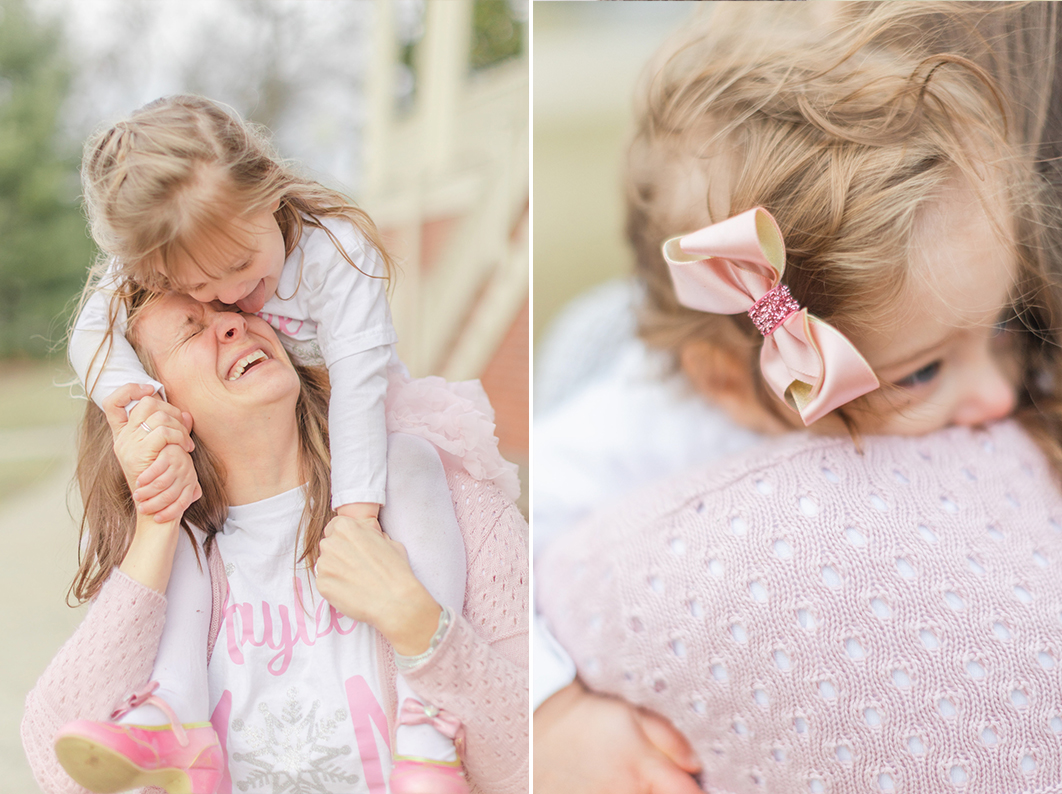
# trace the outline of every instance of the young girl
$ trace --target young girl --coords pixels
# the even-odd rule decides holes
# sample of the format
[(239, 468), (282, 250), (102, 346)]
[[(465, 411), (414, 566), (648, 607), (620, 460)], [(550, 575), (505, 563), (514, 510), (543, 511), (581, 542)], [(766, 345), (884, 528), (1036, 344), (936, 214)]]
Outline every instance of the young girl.
[[(384, 499), (386, 444), (385, 395), (395, 404), (397, 391), (411, 388), (396, 355), (385, 289), (391, 268), (372, 221), (340, 194), (295, 174), (271, 149), (263, 135), (207, 99), (179, 95), (152, 103), (87, 142), (83, 167), (85, 197), (92, 229), (104, 259), (88, 286), (70, 341), (70, 358), (88, 393), (98, 404), (129, 382), (162, 385), (147, 376), (124, 336), (125, 315), (121, 299), (131, 286), (184, 293), (204, 303), (221, 302), (260, 316), (280, 331), (296, 360), (324, 360), (331, 381), (330, 430), (333, 510), (348, 517), (375, 520)], [(167, 595), (187, 607), (184, 621), (168, 620), (153, 678), (160, 683), (151, 705), (137, 705), (119, 719), (122, 730), (93, 734), (117, 738), (104, 749), (121, 754), (118, 745), (129, 738), (166, 745), (168, 732), (157, 727), (207, 721), (205, 638), (210, 616), (210, 579), (197, 564), (198, 553), (177, 550)], [(408, 504), (392, 505), (382, 514), (390, 536), (406, 544), (414, 569), (441, 604), (459, 610), (464, 598), (464, 550), (459, 534), (442, 532), (433, 537), (423, 529), (453, 525), (419, 508), (414, 494)], [(394, 792), (464, 789), (453, 741), (427, 724), (408, 724), (399, 727), (391, 787)], [(132, 496), (141, 512), (172, 521), (198, 495), (194, 472), (161, 456), (157, 465), (142, 475)], [(252, 375), (264, 353), (250, 348), (222, 374), (238, 399), (240, 380)], [(453, 410), (476, 415), (470, 402), (437, 385), (431, 394)], [(75, 593), (91, 589), (90, 568), (83, 568)], [(512, 482), (512, 473), (496, 467), (483, 475)], [(400, 677), (399, 700), (417, 702)], [(157, 431), (150, 417), (140, 426), (145, 435)]]
[[(900, 3), (860, 8), (845, 25), (817, 25), (810, 6), (763, 4), (749, 9), (717, 7), (707, 23), (682, 34), (654, 66), (640, 98), (629, 180), (629, 230), (646, 294), (641, 310), (641, 334), (649, 344), (669, 351), (694, 387), (739, 426), (771, 434), (802, 427), (867, 443), (876, 434), (922, 435), (952, 425), (979, 425), (1016, 414), (1054, 462), (1059, 460), (1055, 299), (1051, 288), (1055, 251), (1045, 244), (1049, 207), (1027, 150), (1037, 91), (1007, 82), (1009, 71), (981, 68), (990, 9), (962, 9), (943, 27), (930, 27), (926, 10)], [(635, 587), (648, 580), (673, 594), (674, 581), (635, 574), (626, 581), (630, 600), (578, 609), (571, 596), (550, 588), (538, 600), (561, 630), (561, 642), (578, 644), (581, 675), (595, 682), (616, 681), (627, 647), (600, 647), (600, 637), (575, 640), (574, 627), (593, 635), (594, 622), (621, 616), (632, 648), (640, 637), (631, 616)], [(676, 664), (699, 665), (704, 645), (684, 640), (678, 620), (664, 627), (675, 642), (671, 656), (642, 658), (639, 669), (626, 668), (631, 688), (671, 684), (650, 674)], [(687, 516), (655, 492), (642, 498), (644, 528), (659, 508), (659, 527), (681, 535)], [(558, 583), (578, 569), (569, 563), (590, 547), (587, 528), (579, 532), (579, 550), (557, 565)], [(637, 518), (604, 539), (629, 543)], [(591, 577), (627, 555), (621, 551), (587, 573)], [(693, 548), (676, 540), (675, 552), (696, 559)], [(802, 594), (800, 581), (792, 581), (785, 592)], [(705, 502), (705, 522), (720, 504)], [(591, 657), (610, 669), (587, 669)], [(713, 611), (702, 626), (722, 618)], [(949, 14), (946, 4), (928, 10)]]

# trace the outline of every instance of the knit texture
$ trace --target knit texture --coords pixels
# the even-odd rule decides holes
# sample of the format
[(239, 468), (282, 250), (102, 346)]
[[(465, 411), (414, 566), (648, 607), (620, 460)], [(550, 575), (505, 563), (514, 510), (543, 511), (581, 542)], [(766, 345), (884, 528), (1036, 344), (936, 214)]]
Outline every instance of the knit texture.
[[(468, 570), (465, 609), (431, 659), (420, 668), (406, 675), (417, 693), (463, 720), (468, 738), (464, 760), (473, 791), (488, 794), (514, 794), (528, 791), (527, 561), (526, 524), (516, 507), (495, 485), (474, 480), (465, 470), (447, 470), (458, 521), (467, 545)], [(51, 739), (64, 723), (77, 719), (106, 719), (113, 708), (148, 681), (160, 640), (165, 613), (165, 597), (133, 581), (116, 569), (93, 603), (88, 615), (50, 664), (28, 696), (22, 724), (23, 743), (34, 775), (44, 794), (86, 794), (63, 772), (55, 757)], [(210, 558), (210, 570), (215, 582), (211, 642), (212, 648), (225, 587), (220, 554)], [(394, 725), (393, 662), (381, 672), (388, 685), (387, 711)], [(142, 794), (158, 794), (162, 789), (144, 789)]]
[(466, 598), (463, 617), (459, 617), (427, 664), (404, 674), (411, 687), (428, 702), (454, 714), (463, 715), (469, 751), (462, 758), (475, 791), (521, 794), (528, 792), (529, 703), (528, 698), (528, 564), (526, 523), (496, 484), (472, 479), (465, 471), (448, 469), (447, 474), (459, 527), (493, 527), (491, 534), (465, 532), (467, 563)]
[(904, 792), (934, 794), (1057, 791), (1062, 787), (1062, 505), (1054, 474), (1032, 441), (1012, 422), (981, 431), (956, 428), (921, 438), (868, 438), (861, 456), (849, 440), (800, 436), (645, 493), (579, 527), (536, 564), (540, 606), (589, 687), (655, 710), (689, 737), (704, 766), (702, 787), (714, 792)]

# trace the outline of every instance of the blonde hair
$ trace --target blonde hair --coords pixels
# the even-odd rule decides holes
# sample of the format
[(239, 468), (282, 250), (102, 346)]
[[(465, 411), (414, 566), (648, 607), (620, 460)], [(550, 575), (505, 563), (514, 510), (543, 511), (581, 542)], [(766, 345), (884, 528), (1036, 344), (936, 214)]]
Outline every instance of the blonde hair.
[[(120, 277), (152, 291), (165, 292), (174, 288), (172, 272), (179, 258), (190, 258), (206, 273), (211, 268), (196, 255), (204, 238), (239, 241), (231, 220), (278, 206), (274, 213), (285, 242), (285, 255), (291, 255), (307, 227), (323, 230), (349, 265), (361, 270), (321, 219), (342, 218), (352, 223), (382, 258), (386, 279), (390, 279), (395, 266), (372, 219), (345, 195), (298, 174), (294, 165), (281, 159), (270, 143), (268, 132), (209, 99), (187, 94), (158, 99), (90, 138), (85, 144), (81, 170), (83, 199), (92, 234), (100, 252), (84, 290), (78, 312), (104, 279), (112, 264)], [(109, 325), (113, 330), (120, 303), (129, 296), (121, 294), (112, 299)]]
[[(79, 530), (79, 567), (68, 593), (78, 604), (93, 598), (115, 566), (121, 564), (132, 540), (136, 522), (136, 507), (114, 451), (112, 434), (103, 411), (89, 399), (79, 432), (75, 480), (80, 491), (84, 510)], [(330, 464), (327, 416), (330, 390), (328, 374), (324, 368), (295, 366), (301, 386), (295, 409), (299, 435), (299, 473), (307, 483), (305, 507), (299, 529), (302, 536), (302, 551), (295, 561), (311, 569), (316, 562), (325, 527), (335, 514), (331, 509)], [(186, 510), (181, 523), (185, 532), (193, 539), (190, 524), (207, 533), (204, 549), (208, 553), (227, 516), (229, 502), (225, 488), (225, 472), (219, 460), (192, 430), (195, 447), (192, 457), (203, 495)], [(129, 341), (137, 348), (136, 323), (139, 315), (152, 306), (156, 296), (144, 290), (136, 290), (130, 297)], [(156, 377), (150, 359), (138, 352), (149, 375)]]
[[(766, 389), (757, 364), (762, 338), (746, 316), (709, 315), (678, 304), (660, 248), (666, 238), (716, 222), (755, 206), (764, 206), (780, 224), (787, 250), (785, 282), (800, 304), (849, 335), (888, 320), (909, 280), (908, 261), (918, 214), (958, 174), (974, 187), (983, 202), (1005, 207), (1014, 228), (997, 230), (1012, 242), (1018, 265), (1015, 312), (1024, 324), (1025, 392), (1022, 407), (1036, 406), (1051, 415), (1029, 421), (1051, 424), (1053, 438), (1062, 440), (1062, 415), (1042, 373), (1058, 371), (1055, 295), (1046, 233), (1056, 219), (1047, 217), (1049, 203), (1031, 155), (1046, 113), (1046, 98), (1022, 86), (1013, 51), (1053, 70), (1054, 8), (1039, 47), (1033, 47), (1012, 6), (1000, 10), (1012, 16), (992, 16), (991, 4), (894, 2), (846, 6), (830, 21), (817, 18), (817, 4), (720, 4), (702, 22), (679, 34), (660, 52), (639, 92), (627, 181), (628, 231), (645, 291), (639, 329), (646, 342), (677, 354), (694, 341), (747, 356), (749, 375), (763, 404), (780, 417), (786, 410)], [(1062, 445), (1055, 441), (1051, 454), (1062, 462)], [(999, 38), (1016, 45), (1001, 56)], [(1021, 36), (997, 35), (1019, 29)]]

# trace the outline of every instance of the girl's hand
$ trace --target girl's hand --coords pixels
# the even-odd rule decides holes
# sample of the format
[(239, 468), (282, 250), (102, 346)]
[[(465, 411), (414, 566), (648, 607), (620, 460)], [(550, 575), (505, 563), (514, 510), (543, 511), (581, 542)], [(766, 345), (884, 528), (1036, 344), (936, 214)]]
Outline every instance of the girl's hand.
[(338, 515), (326, 526), (315, 571), (318, 590), (329, 603), (346, 616), (373, 626), (387, 639), (399, 654), (413, 656), (426, 651), (437, 628), (441, 608), (413, 574), (403, 546), (387, 537), (374, 519), (357, 520)]
[[(140, 502), (140, 513), (155, 514), (156, 520), (161, 523), (179, 518), (186, 507), (202, 495), (189, 454), (195, 448), (190, 436), (191, 416), (151, 394), (151, 386), (130, 384), (118, 390), (104, 401), (104, 410), (114, 438), (114, 450), (134, 498)], [(127, 416), (125, 407), (130, 401), (141, 400)]]
[(700, 765), (685, 738), (665, 719), (620, 700), (591, 693), (577, 681), (553, 695), (538, 707), (534, 716), (534, 794), (700, 794), (701, 789), (691, 776), (700, 770)]

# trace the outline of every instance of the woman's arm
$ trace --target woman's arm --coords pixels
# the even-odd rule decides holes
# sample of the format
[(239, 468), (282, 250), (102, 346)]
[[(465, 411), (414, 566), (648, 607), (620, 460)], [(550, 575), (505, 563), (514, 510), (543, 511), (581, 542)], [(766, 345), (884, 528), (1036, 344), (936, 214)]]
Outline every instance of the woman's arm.
[(522, 794), (528, 790), (528, 611), (529, 607), (527, 525), (514, 503), (493, 484), (472, 479), (464, 470), (447, 470), (447, 476), (458, 521), (466, 542), (468, 574), (464, 612), (451, 625), (442, 643), (422, 666), (402, 673), (413, 689), (427, 701), (459, 718), (465, 727), (467, 744), (463, 760), (470, 778), (478, 790), (495, 794)]

